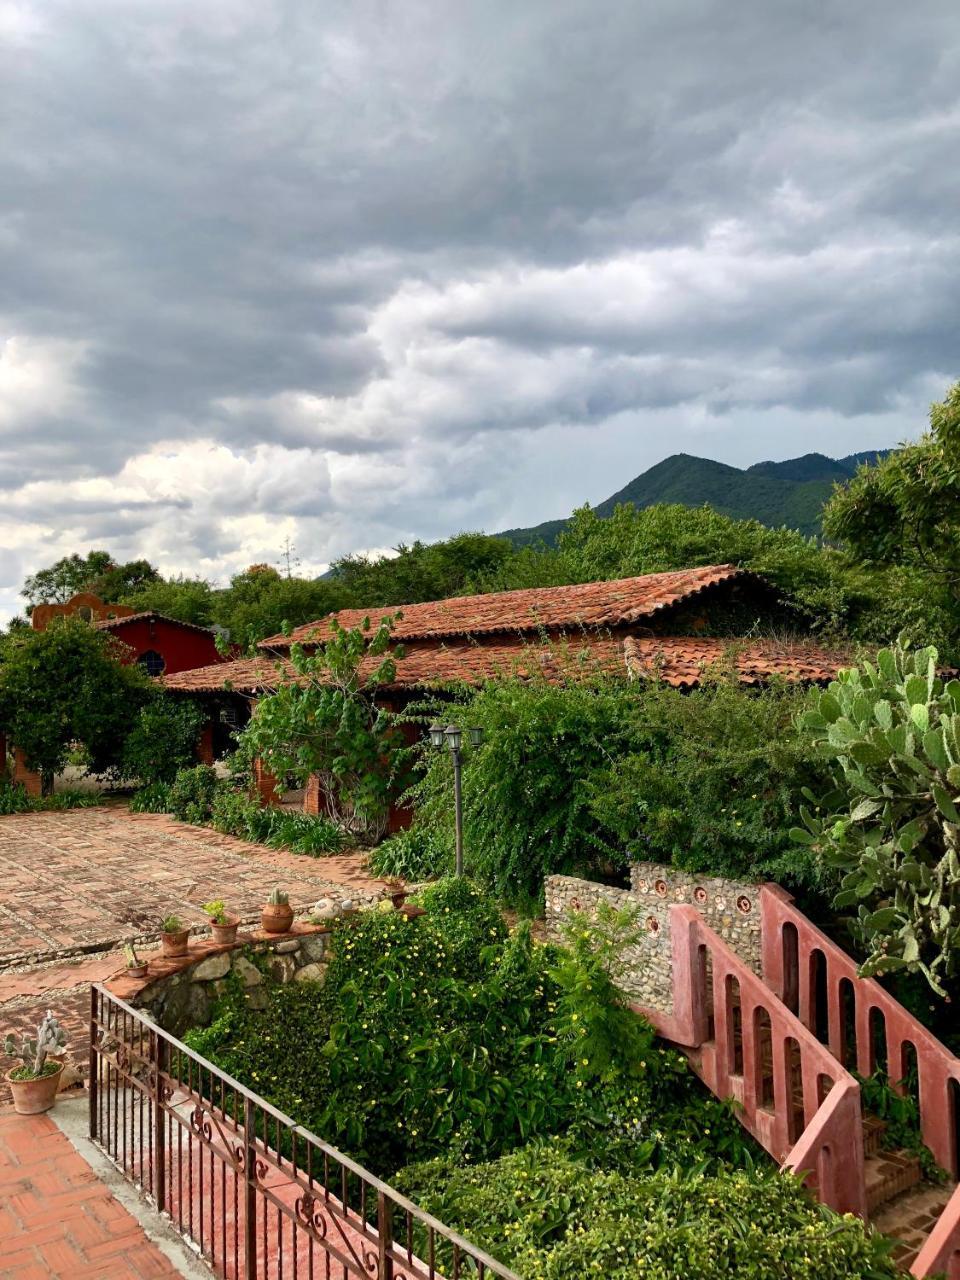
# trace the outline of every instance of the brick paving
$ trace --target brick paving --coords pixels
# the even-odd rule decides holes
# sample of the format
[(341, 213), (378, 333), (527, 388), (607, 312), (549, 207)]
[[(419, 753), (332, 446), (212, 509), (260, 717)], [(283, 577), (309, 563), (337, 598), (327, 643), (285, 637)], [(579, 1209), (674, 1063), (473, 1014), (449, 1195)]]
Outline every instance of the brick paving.
[(871, 1221), (878, 1231), (899, 1241), (893, 1257), (904, 1271), (908, 1270), (953, 1193), (956, 1184), (937, 1186), (924, 1182), (885, 1204), (871, 1216)]
[(48, 1280), (52, 1277), (69, 1277), (81, 1280), (172, 1280), (181, 1274), (147, 1237), (139, 1224), (114, 1197), (48, 1116), (20, 1117), (8, 1111), (0, 1113), (0, 1240), (2, 1244), (1, 1274), (8, 1280)]
[(202, 828), (189, 827), (163, 815), (134, 815), (119, 806), (55, 813), (11, 815), (0, 819), (0, 967), (115, 947), (126, 938), (156, 935), (156, 930), (136, 922), (145, 915), (157, 918), (172, 912), (194, 927), (207, 924), (200, 904), (221, 896), (244, 921), (254, 919), (271, 888), (281, 882), (295, 907), (304, 908), (323, 896), (362, 898), (382, 892), (382, 885), (363, 872), (364, 856), (360, 853), (313, 859), (255, 845)]

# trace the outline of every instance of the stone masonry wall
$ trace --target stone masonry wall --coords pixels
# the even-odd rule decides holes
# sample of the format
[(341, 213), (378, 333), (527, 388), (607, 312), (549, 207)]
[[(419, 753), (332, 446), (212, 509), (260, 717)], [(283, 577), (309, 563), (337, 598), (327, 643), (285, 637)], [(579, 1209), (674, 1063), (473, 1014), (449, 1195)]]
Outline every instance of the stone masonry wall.
[(669, 1013), (672, 1009), (671, 939), (669, 909), (675, 903), (686, 903), (698, 909), (711, 927), (758, 974), (761, 964), (759, 885), (687, 873), (662, 864), (638, 863), (631, 865), (631, 887), (629, 891), (567, 876), (548, 876), (545, 886), (547, 929), (555, 937), (562, 917), (574, 910), (594, 914), (598, 900), (619, 908), (627, 905), (641, 908), (640, 922), (645, 932), (638, 945), (625, 953), (629, 973), (620, 985), (640, 1003)]
[(274, 936), (241, 937), (235, 946), (197, 948), (174, 968), (174, 962), (165, 962), (173, 969), (143, 983), (129, 1002), (146, 1011), (165, 1030), (179, 1037), (189, 1028), (207, 1025), (216, 999), (223, 991), (226, 979), (231, 973), (239, 978), (246, 990), (248, 1003), (254, 1008), (266, 1006), (267, 994), (263, 987), (264, 971), (277, 982), (324, 982), (329, 961), (330, 930), (297, 924), (290, 933)]

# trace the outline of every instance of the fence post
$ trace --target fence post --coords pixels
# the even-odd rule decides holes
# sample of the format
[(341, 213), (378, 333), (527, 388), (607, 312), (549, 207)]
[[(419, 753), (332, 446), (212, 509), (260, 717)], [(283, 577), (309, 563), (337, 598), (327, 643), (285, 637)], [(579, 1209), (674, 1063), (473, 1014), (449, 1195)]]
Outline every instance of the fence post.
[(245, 1280), (255, 1280), (257, 1268), (256, 1231), (256, 1179), (255, 1124), (254, 1105), (250, 1097), (244, 1097), (244, 1158), (243, 1167), (245, 1192), (244, 1229), (244, 1272)]
[(163, 1213), (166, 1206), (166, 1130), (164, 1122), (163, 1095), (163, 1076), (168, 1064), (168, 1047), (165, 1041), (157, 1032), (153, 1032), (154, 1045), (155, 1086), (153, 1104), (154, 1150), (153, 1188), (157, 1209)]
[(379, 1275), (378, 1280), (392, 1280), (393, 1272), (393, 1261), (391, 1252), (392, 1240), (392, 1226), (389, 1202), (385, 1192), (381, 1190), (378, 1194), (377, 1225), (379, 1250)]
[(96, 984), (91, 984), (89, 1059), (88, 1100), (89, 1104), (89, 1137), (94, 1140), (99, 1140), (98, 1108), (99, 1104), (99, 1061), (97, 1037), (98, 1033), (98, 992)]

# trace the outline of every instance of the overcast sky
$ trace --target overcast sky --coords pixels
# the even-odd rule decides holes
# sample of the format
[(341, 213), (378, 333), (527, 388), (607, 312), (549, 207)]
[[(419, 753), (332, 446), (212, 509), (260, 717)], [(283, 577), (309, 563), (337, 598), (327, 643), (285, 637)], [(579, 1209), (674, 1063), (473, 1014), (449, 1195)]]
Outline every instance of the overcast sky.
[(276, 562), (289, 535), (309, 572), (347, 551), (535, 522), (603, 498), (655, 461), (680, 450), (742, 464), (819, 450), (835, 456), (916, 436), (958, 370), (960, 21), (955, 0), (623, 0), (0, 0), (0, 618), (15, 609), (23, 575), (67, 552), (96, 546), (220, 581), (254, 561)]

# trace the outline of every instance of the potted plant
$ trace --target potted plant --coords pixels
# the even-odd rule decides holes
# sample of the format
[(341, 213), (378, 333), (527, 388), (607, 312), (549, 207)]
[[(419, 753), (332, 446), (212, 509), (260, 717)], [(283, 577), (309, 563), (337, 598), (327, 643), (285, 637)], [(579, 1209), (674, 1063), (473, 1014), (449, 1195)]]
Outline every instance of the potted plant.
[(126, 972), (128, 977), (135, 978), (141, 978), (146, 976), (148, 969), (148, 963), (140, 958), (137, 954), (135, 947), (131, 942), (124, 946), (124, 953), (127, 963)]
[(178, 916), (172, 914), (163, 918), (160, 923), (162, 948), (162, 953), (164, 957), (172, 958), (186, 955), (188, 943), (189, 931), (183, 924)]
[(293, 921), (293, 910), (289, 903), (288, 894), (277, 886), (271, 893), (262, 909), (261, 923), (264, 931), (270, 933), (283, 933), (289, 930)]
[(24, 1065), (13, 1068), (5, 1077), (12, 1091), (15, 1112), (25, 1115), (38, 1114), (48, 1110), (54, 1105), (64, 1063), (48, 1059), (48, 1055), (63, 1049), (66, 1044), (66, 1034), (49, 1009), (38, 1027), (35, 1040), (24, 1034), (18, 1050), (14, 1034), (8, 1034), (4, 1043), (4, 1051), (7, 1055), (21, 1058)]
[(235, 944), (239, 923), (239, 917), (227, 913), (223, 900), (214, 900), (203, 905), (202, 909), (209, 917), (213, 939), (220, 944)]

